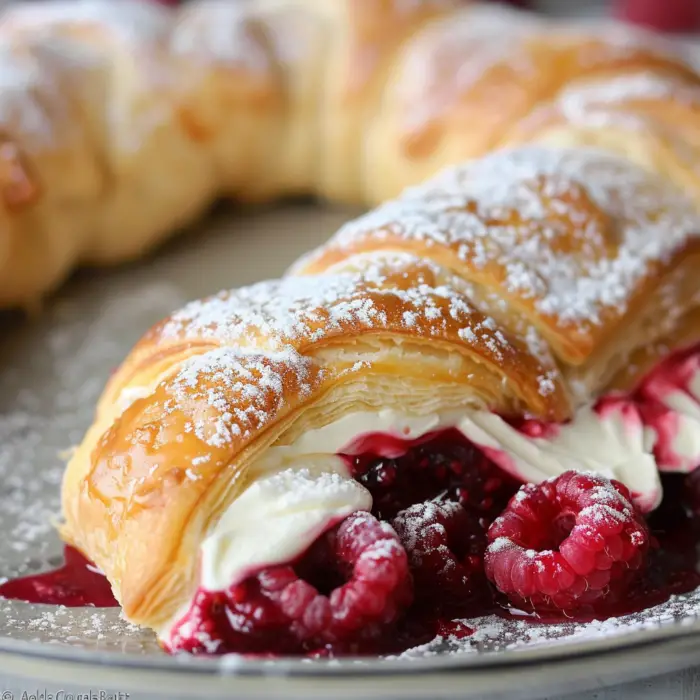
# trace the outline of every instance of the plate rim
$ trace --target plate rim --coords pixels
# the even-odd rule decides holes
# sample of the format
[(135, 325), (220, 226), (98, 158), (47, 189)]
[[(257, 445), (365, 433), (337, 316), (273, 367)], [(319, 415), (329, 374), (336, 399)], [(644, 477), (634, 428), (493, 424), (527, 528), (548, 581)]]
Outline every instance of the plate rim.
[(634, 680), (646, 679), (662, 673), (678, 672), (693, 665), (700, 650), (700, 629), (688, 632), (606, 650), (601, 648), (583, 656), (567, 655), (543, 663), (534, 659), (524, 663), (490, 666), (442, 668), (435, 667), (416, 673), (414, 664), (405, 664), (403, 669), (387, 674), (368, 673), (348, 675), (336, 672), (312, 675), (301, 675), (268, 671), (264, 674), (203, 673), (192, 664), (183, 664), (177, 673), (165, 667), (147, 666), (127, 668), (120, 666), (83, 663), (67, 655), (65, 659), (30, 657), (21, 652), (8, 654), (0, 642), (0, 671), (5, 671), (14, 678), (56, 684), (62, 683), (146, 694), (153, 698), (193, 697), (208, 698), (255, 698), (261, 700), (279, 700), (280, 695), (290, 700), (327, 699), (332, 694), (335, 700), (354, 700), (358, 697), (371, 697), (376, 700), (425, 700), (426, 693), (437, 700), (485, 700), (517, 697), (521, 700), (540, 698), (545, 694), (593, 691)]
[(218, 656), (198, 656), (187, 654), (140, 654), (136, 652), (86, 648), (58, 642), (41, 642), (0, 636), (0, 656), (19, 656), (30, 659), (130, 670), (157, 670), (200, 675), (262, 677), (281, 675), (288, 677), (307, 678), (331, 675), (335, 677), (356, 677), (360, 675), (387, 676), (398, 674), (418, 675), (438, 671), (443, 672), (494, 669), (557, 662), (570, 658), (599, 657), (680, 640), (697, 639), (700, 646), (700, 616), (689, 622), (670, 621), (658, 623), (654, 626), (594, 638), (551, 640), (516, 647), (483, 652), (473, 651), (431, 654), (426, 656), (346, 657), (335, 659), (308, 659), (285, 656), (272, 659), (249, 659), (233, 654)]

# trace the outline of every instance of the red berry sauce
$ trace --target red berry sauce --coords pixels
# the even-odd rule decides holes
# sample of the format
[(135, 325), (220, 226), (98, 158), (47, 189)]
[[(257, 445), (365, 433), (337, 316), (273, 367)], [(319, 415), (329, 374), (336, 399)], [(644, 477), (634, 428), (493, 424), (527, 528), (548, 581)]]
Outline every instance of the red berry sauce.
[(455, 428), (431, 433), (415, 440), (402, 440), (394, 436), (378, 433), (367, 434), (351, 445), (352, 454), (343, 455), (353, 476), (370, 491), (373, 497), (373, 512), (379, 519), (390, 520), (400, 511), (412, 505), (436, 498), (459, 502), (487, 529), (489, 524), (502, 510), (521, 484), (498, 467)]
[(33, 603), (79, 607), (89, 606), (100, 607), (114, 607), (119, 606), (113, 595), (109, 582), (79, 551), (72, 547), (64, 546), (64, 563), (61, 567), (51, 571), (10, 580), (0, 586), (0, 597)]

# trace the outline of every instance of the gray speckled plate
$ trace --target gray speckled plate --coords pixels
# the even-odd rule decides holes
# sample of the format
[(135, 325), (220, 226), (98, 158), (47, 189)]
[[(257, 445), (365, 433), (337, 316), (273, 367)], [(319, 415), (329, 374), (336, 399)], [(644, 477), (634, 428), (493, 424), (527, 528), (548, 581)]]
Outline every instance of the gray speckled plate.
[[(694, 663), (700, 652), (700, 592), (673, 600), (647, 613), (596, 625), (534, 626), (524, 621), (504, 623), (489, 617), (468, 623), (477, 631), (465, 641), (441, 640), (396, 658), (314, 662), (286, 659), (270, 662), (244, 660), (237, 657), (214, 659), (170, 657), (161, 652), (152, 635), (122, 621), (118, 609), (71, 609), (0, 601), (0, 673), (53, 681), (68, 680), (177, 697), (318, 697), (472, 697), (537, 695), (549, 689), (589, 687), (665, 671)], [(0, 344), (0, 532), (0, 578), (48, 569), (61, 561), (61, 545), (53, 529), (63, 464), (61, 453), (76, 443), (89, 423), (95, 402), (109, 373), (149, 326), (188, 300), (225, 288), (279, 275), (295, 256), (324, 240), (348, 215), (347, 211), (321, 210), (299, 205), (254, 214), (219, 213), (201, 233), (186, 235), (153, 259), (128, 268), (97, 274), (81, 274), (34, 322), (11, 322)]]

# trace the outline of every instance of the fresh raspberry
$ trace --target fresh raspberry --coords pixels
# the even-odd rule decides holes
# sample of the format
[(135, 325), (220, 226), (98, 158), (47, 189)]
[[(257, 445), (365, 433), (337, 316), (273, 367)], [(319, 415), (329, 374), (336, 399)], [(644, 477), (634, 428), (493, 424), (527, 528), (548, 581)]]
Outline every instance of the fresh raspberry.
[[(315, 546), (310, 558), (325, 562), (321, 572), (334, 574), (341, 579), (327, 594), (303, 578), (298, 578), (277, 592), (269, 592), (292, 623), (291, 628), (294, 634), (306, 643), (323, 644), (358, 637), (366, 638), (378, 635), (384, 627), (395, 622), (401, 613), (412, 601), (412, 583), (408, 568), (407, 556), (396, 534), (388, 524), (380, 522), (369, 513), (358, 512), (345, 519), (339, 526), (327, 533)], [(263, 588), (268, 587), (265, 578), (270, 572), (262, 572), (259, 576)]]
[(511, 500), (503, 514), (493, 522), (488, 532), (489, 545), (485, 557), (485, 574), (514, 605), (533, 608), (538, 611), (558, 609), (568, 612), (615, 601), (624, 594), (635, 575), (645, 564), (650, 541), (649, 532), (641, 514), (632, 505), (629, 490), (621, 483), (594, 474), (569, 471), (556, 478), (537, 485), (525, 485)]
[(388, 524), (380, 522), (369, 513), (359, 512), (351, 515), (339, 525), (323, 535), (297, 563), (265, 569), (223, 592), (215, 593), (200, 590), (189, 612), (173, 631), (169, 650), (185, 650), (196, 653), (299, 653), (332, 644), (353, 651), (353, 644), (377, 638), (386, 632), (413, 601), (412, 582), (408, 567), (407, 556), (396, 534)]
[(417, 503), (422, 503), (436, 498), (457, 501), (482, 520), (482, 525), (485, 529), (502, 509), (520, 485), (491, 461), (456, 430), (448, 428), (429, 440), (413, 447), (400, 457), (389, 459), (370, 454), (346, 457), (353, 476), (369, 490), (373, 498), (373, 514), (383, 520), (391, 520), (399, 512)]
[(274, 567), (260, 572), (256, 578), (263, 598), (273, 601), (286, 620), (286, 627), (307, 648), (332, 643), (372, 638), (381, 634), (385, 627), (394, 623), (412, 600), (412, 583), (408, 569), (407, 556), (395, 533), (387, 523), (381, 523), (369, 513), (359, 512), (350, 516), (318, 540), (303, 559), (293, 566)]
[(482, 561), (483, 554), (486, 544), (486, 532), (479, 524), (477, 519), (456, 502), (428, 502), (411, 506), (397, 515), (392, 524), (409, 556), (409, 563), (414, 580), (417, 603), (424, 609), (445, 611), (449, 610), (456, 611), (460, 606), (474, 600), (475, 596), (485, 590)]

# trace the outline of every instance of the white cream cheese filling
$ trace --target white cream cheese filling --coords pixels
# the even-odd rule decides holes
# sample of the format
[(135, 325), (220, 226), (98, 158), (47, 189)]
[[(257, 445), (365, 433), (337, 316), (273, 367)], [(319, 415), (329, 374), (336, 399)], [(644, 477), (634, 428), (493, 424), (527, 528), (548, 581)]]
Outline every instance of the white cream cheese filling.
[(223, 590), (241, 581), (249, 575), (269, 566), (290, 562), (303, 553), (325, 530), (354, 512), (371, 509), (372, 497), (365, 488), (351, 477), (342, 459), (334, 455), (304, 454), (293, 460), (275, 459), (275, 455), (268, 453), (260, 467), (260, 475), (227, 509), (212, 532), (201, 545), (200, 585), (207, 590)]

